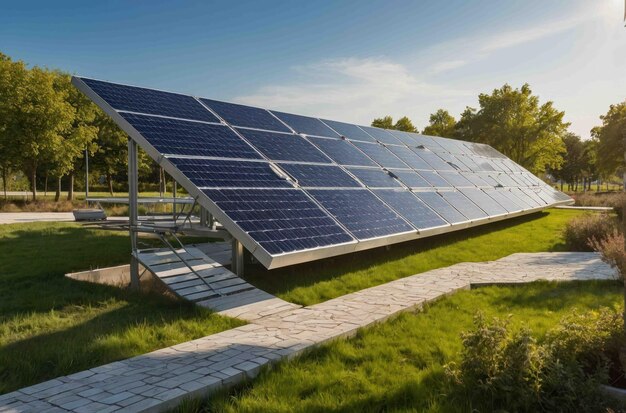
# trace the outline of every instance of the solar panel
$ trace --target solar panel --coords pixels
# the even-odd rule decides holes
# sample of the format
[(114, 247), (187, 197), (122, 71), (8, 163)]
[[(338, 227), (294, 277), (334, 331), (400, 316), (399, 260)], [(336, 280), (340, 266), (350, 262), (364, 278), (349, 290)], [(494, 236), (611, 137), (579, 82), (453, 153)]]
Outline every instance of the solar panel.
[(371, 159), (366, 156), (350, 143), (344, 140), (333, 139), (315, 138), (313, 137), (308, 139), (329, 157), (337, 163), (341, 165), (352, 166), (378, 166)]
[(354, 140), (370, 142), (376, 142), (376, 140), (362, 129), (356, 125), (349, 124), (347, 123), (328, 120), (323, 120), (324, 123), (329, 126), (335, 131), (341, 135), (351, 140)]
[(327, 165), (329, 166), (321, 165), (295, 164), (281, 163), (280, 167), (286, 171), (289, 175), (295, 179), (300, 186), (305, 187), (315, 187), (319, 188), (330, 187), (339, 187), (343, 188), (356, 187), (360, 187), (359, 183), (355, 181), (352, 177), (337, 166)]
[(380, 189), (373, 192), (411, 223), (416, 229), (421, 230), (445, 226), (449, 224), (410, 192), (403, 190)]
[(288, 161), (320, 163), (332, 163), (332, 161), (322, 153), (314, 146), (302, 137), (295, 134), (288, 134), (246, 129), (236, 129), (240, 134), (261, 153), (270, 160), (279, 161)]
[(388, 149), (384, 146), (379, 144), (364, 143), (360, 142), (353, 142), (354, 145), (364, 153), (380, 165), (386, 168), (407, 168), (409, 167), (398, 158)]
[(263, 159), (256, 151), (227, 126), (151, 116), (127, 113), (121, 113), (122, 117), (149, 141), (159, 152), (169, 155), (179, 155), (202, 156), (235, 158), (254, 159)]
[(415, 196), (421, 200), (451, 224), (457, 224), (465, 222), (469, 220), (447, 201), (439, 193), (432, 191), (427, 192), (414, 192)]
[(287, 127), (267, 110), (243, 105), (223, 102), (201, 98), (201, 102), (203, 103), (216, 113), (223, 119), (230, 124), (234, 126), (269, 130), (283, 132), (291, 132)]
[(472, 189), (470, 188), (459, 189), (464, 195), (470, 199), (489, 215), (494, 216), (507, 213), (507, 210), (499, 204), (492, 198), (483, 191), (477, 188)]
[(403, 145), (403, 143), (391, 133), (384, 129), (374, 127), (360, 126), (360, 128), (367, 132), (371, 136), (375, 138), (378, 141), (384, 144), (395, 145)]
[(401, 170), (389, 170), (394, 175), (406, 186), (410, 188), (432, 188), (432, 185), (417, 173), (413, 171)]
[(179, 94), (74, 77), (72, 82), (107, 113), (205, 209), (209, 212), (268, 269), (416, 238), (461, 227), (487, 222), (489, 218), (500, 219), (571, 201), (569, 197), (557, 191), (494, 149), (486, 145), (327, 120)]
[(348, 170), (360, 180), (365, 186), (372, 188), (386, 188), (401, 187), (401, 184), (388, 173), (380, 169), (360, 168), (349, 168)]
[(301, 191), (297, 189), (287, 190), (274, 190), (248, 189), (244, 190), (228, 189), (208, 189), (203, 192), (239, 226), (261, 245), (269, 254), (278, 254), (344, 243), (354, 241), (344, 230)]
[(487, 217), (487, 213), (486, 213), (478, 206), (459, 191), (444, 191), (446, 192), (441, 192), (441, 196), (452, 205), (467, 218), (471, 220), (482, 219)]
[(362, 240), (413, 231), (412, 227), (408, 224), (397, 214), (386, 206), (368, 190), (314, 190), (308, 191), (324, 208), (352, 233), (355, 238)]
[(257, 188), (292, 188), (293, 186), (286, 180), (275, 173), (267, 162), (245, 161), (210, 159), (170, 158), (170, 160), (178, 169), (190, 179), (193, 184), (200, 188), (234, 188), (238, 187)]
[(284, 113), (282, 112), (270, 111), (276, 116), (292, 128), (295, 132), (307, 135), (326, 137), (333, 137), (337, 138), (340, 136), (320, 120), (318, 119), (299, 115)]
[(90, 79), (82, 79), (96, 94), (114, 109), (120, 111), (126, 111), (194, 120), (219, 123), (219, 119), (203, 107), (197, 100), (192, 97), (174, 93), (165, 92), (149, 89), (116, 84)]

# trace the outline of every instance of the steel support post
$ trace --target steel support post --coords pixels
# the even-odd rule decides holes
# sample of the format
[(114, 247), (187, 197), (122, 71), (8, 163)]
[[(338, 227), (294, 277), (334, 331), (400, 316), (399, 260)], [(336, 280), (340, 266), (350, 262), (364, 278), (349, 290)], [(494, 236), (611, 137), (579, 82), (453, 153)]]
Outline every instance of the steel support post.
[(231, 268), (232, 272), (239, 276), (244, 276), (244, 248), (242, 244), (237, 240), (233, 238), (232, 243), (232, 251)]
[(133, 140), (129, 138), (128, 145), (128, 176), (129, 198), (129, 232), (131, 243), (131, 256), (130, 267), (131, 289), (139, 289), (139, 264), (136, 255), (138, 250), (137, 245), (138, 206), (138, 183), (137, 150), (137, 143)]

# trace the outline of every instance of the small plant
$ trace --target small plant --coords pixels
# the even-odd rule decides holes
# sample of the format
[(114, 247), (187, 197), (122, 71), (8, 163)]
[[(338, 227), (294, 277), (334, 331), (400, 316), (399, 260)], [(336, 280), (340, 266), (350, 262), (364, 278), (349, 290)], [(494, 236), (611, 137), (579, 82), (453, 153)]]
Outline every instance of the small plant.
[(589, 243), (592, 249), (600, 253), (603, 261), (610, 265), (613, 268), (617, 269), (622, 279), (626, 273), (626, 252), (624, 248), (624, 235), (616, 229), (613, 232), (602, 238), (592, 237)]
[(587, 214), (573, 219), (567, 223), (564, 232), (564, 238), (568, 248), (572, 251), (593, 251), (594, 247), (590, 244), (592, 239), (599, 240), (605, 239), (611, 234), (617, 231), (617, 223), (616, 219), (607, 214)]
[(494, 318), (489, 324), (480, 313), (475, 318), (475, 329), (462, 335), (463, 349), (460, 363), (446, 366), (446, 374), (450, 378), (454, 388), (470, 399), (475, 406), (481, 406), (486, 410), (563, 412), (576, 411), (605, 411), (607, 401), (601, 392), (599, 385), (608, 381), (608, 371), (618, 354), (623, 326), (621, 315), (616, 310), (605, 309), (585, 314), (574, 312), (563, 319), (559, 325), (549, 332), (542, 343), (538, 343), (527, 328), (513, 333), (509, 328), (510, 322)]

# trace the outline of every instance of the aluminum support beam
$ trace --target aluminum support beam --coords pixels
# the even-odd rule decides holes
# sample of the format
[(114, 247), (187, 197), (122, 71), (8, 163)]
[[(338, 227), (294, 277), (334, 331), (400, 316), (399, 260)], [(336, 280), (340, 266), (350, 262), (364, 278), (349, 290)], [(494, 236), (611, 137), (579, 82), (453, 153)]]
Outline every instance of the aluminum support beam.
[(138, 208), (138, 177), (137, 154), (137, 143), (133, 140), (129, 138), (128, 145), (128, 176), (129, 198), (129, 232), (132, 250), (131, 255), (130, 267), (131, 289), (139, 289), (139, 263), (136, 258), (138, 250), (137, 245)]
[(244, 248), (242, 243), (237, 240), (238, 239), (233, 238), (232, 243), (232, 252), (231, 267), (231, 271), (238, 276), (244, 276)]

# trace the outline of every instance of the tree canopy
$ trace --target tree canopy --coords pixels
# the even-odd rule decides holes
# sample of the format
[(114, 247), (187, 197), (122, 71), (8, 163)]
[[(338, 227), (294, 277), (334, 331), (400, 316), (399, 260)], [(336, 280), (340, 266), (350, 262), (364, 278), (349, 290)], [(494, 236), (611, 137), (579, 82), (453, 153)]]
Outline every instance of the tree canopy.
[(456, 134), (456, 119), (446, 110), (440, 109), (430, 115), (429, 121), (429, 125), (423, 130), (423, 134), (450, 138), (454, 138)]
[(519, 164), (536, 173), (544, 172), (547, 168), (558, 169), (562, 163), (565, 150), (563, 138), (570, 124), (563, 121), (564, 113), (554, 108), (551, 100), (540, 105), (538, 96), (533, 95), (529, 85), (525, 84), (518, 90), (507, 84), (489, 94), (479, 94), (479, 109), (467, 108), (463, 113), (457, 125), (457, 135), (460, 139), (488, 144), (506, 155)]
[(602, 125), (592, 129), (591, 134), (598, 142), (597, 147), (598, 167), (601, 173), (606, 174), (610, 174), (619, 169), (624, 170), (625, 161), (624, 159), (626, 148), (626, 101), (616, 104), (610, 106), (608, 112), (600, 117)]
[(409, 132), (417, 132), (417, 129), (409, 118), (405, 116), (397, 120), (394, 125), (393, 118), (390, 116), (385, 116), (382, 118), (377, 118), (373, 120), (371, 126), (377, 127), (385, 129), (391, 129)]

